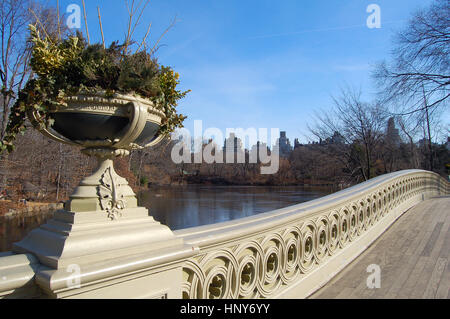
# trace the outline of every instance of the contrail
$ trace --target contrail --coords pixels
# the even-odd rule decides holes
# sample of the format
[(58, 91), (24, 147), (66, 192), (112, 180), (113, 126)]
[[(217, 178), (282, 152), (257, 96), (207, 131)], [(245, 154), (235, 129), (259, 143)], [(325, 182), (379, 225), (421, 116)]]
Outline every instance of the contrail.
[[(278, 37), (296, 35), (308, 33), (332, 31), (350, 29), (354, 28), (367, 27), (367, 25), (365, 24), (359, 24), (357, 25), (343, 26), (337, 27), (323, 28), (306, 30), (291, 32), (274, 34), (249, 37), (248, 39), (260, 39), (265, 38)], [(383, 24), (391, 24), (404, 22), (407, 20), (396, 20), (398, 21), (393, 21), (383, 22)]]

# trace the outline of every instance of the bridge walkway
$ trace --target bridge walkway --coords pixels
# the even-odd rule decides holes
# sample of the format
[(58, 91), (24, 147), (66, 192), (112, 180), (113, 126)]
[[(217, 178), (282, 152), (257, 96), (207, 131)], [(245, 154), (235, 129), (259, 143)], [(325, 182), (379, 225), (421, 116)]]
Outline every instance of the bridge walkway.
[[(343, 299), (353, 298), (358, 299), (403, 299), (407, 298), (450, 299), (450, 196), (429, 199), (412, 208), (404, 214), (381, 236), (365, 251), (342, 271), (322, 288), (314, 293), (310, 298)], [(372, 264), (380, 265), (380, 288), (368, 289), (367, 278), (375, 273), (367, 271), (367, 267)]]

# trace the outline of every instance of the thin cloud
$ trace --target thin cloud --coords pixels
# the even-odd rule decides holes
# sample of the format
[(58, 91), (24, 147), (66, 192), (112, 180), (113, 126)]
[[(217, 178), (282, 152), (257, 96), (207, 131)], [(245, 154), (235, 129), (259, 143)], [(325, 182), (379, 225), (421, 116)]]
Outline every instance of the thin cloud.
[(365, 63), (361, 64), (356, 64), (338, 65), (334, 65), (333, 68), (334, 70), (339, 71), (366, 71), (370, 69), (371, 67), (372, 66), (368, 63)]
[[(336, 27), (322, 28), (305, 30), (290, 32), (274, 34), (264, 35), (250, 37), (247, 39), (260, 39), (278, 37), (290, 36), (303, 34), (310, 33), (319, 32), (336, 31), (349, 29), (360, 28), (367, 28), (367, 24), (359, 24), (357, 25), (342, 26)], [(392, 21), (382, 22), (381, 26), (388, 24), (392, 24), (401, 23), (405, 22), (407, 20), (395, 20), (397, 21)]]

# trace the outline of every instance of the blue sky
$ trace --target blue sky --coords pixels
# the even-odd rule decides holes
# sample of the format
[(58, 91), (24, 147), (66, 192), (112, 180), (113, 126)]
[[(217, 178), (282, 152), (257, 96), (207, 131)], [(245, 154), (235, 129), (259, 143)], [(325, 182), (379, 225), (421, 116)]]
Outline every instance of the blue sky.
[[(416, 9), (430, 4), (432, 0), (307, 0), (151, 0), (135, 35), (136, 40), (141, 40), (150, 21), (152, 25), (149, 41), (154, 44), (176, 16), (178, 22), (163, 38), (157, 55), (161, 64), (172, 66), (181, 76), (180, 88), (193, 90), (180, 104), (179, 111), (188, 116), (185, 126), (193, 132), (193, 120), (203, 120), (203, 128), (216, 127), (225, 132), (225, 128), (278, 128), (285, 131), (292, 144), (296, 137), (305, 143), (308, 133), (307, 124), (313, 121), (314, 111), (325, 111), (331, 107), (331, 95), (338, 95), (341, 87), (349, 85), (361, 88), (366, 99), (371, 99), (375, 91), (370, 78), (370, 72), (374, 64), (389, 57), (393, 32), (405, 26), (410, 16)], [(123, 41), (126, 32), (127, 10), (123, 0), (86, 0), (89, 31), (92, 41), (101, 42), (97, 14), (97, 5), (101, 10), (104, 33), (107, 44), (115, 40)], [(373, 3), (381, 7), (381, 29), (370, 29), (366, 26), (367, 6)], [(81, 0), (60, 0), (61, 11), (71, 3), (81, 5)], [(84, 32), (84, 21), (80, 27)]]

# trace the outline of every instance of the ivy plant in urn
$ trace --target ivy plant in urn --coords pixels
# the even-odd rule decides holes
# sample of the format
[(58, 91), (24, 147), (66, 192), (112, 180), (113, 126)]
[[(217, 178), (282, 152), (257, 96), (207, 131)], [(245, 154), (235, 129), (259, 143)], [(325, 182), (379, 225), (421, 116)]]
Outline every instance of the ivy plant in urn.
[[(176, 128), (181, 127), (185, 116), (177, 113), (177, 102), (189, 92), (177, 90), (179, 76), (172, 68), (160, 65), (154, 55), (154, 49), (148, 50), (144, 39), (139, 46), (127, 37), (124, 43), (114, 42), (107, 48), (104, 43), (90, 45), (81, 33), (61, 38), (48, 36), (40, 25), (30, 25), (31, 63), (33, 74), (19, 94), (10, 115), (6, 137), (0, 145), (3, 150), (13, 151), (15, 136), (24, 130), (26, 119), (45, 136), (62, 143), (80, 147), (83, 153), (97, 157), (99, 164), (94, 174), (83, 179), (68, 200), (64, 210), (57, 212), (53, 220), (30, 233), (23, 241), (15, 244), (14, 249), (21, 252), (26, 251), (35, 253), (43, 263), (58, 268), (81, 258), (87, 258), (86, 262), (101, 260), (113, 255), (117, 258), (117, 252), (127, 248), (127, 254), (149, 249), (149, 242), (155, 247), (178, 243), (169, 228), (154, 221), (145, 208), (138, 206), (136, 197), (126, 180), (116, 173), (113, 166), (113, 158), (129, 155), (131, 151), (155, 145)], [(80, 236), (74, 236), (78, 231), (82, 232)], [(54, 244), (49, 244), (50, 237)]]

